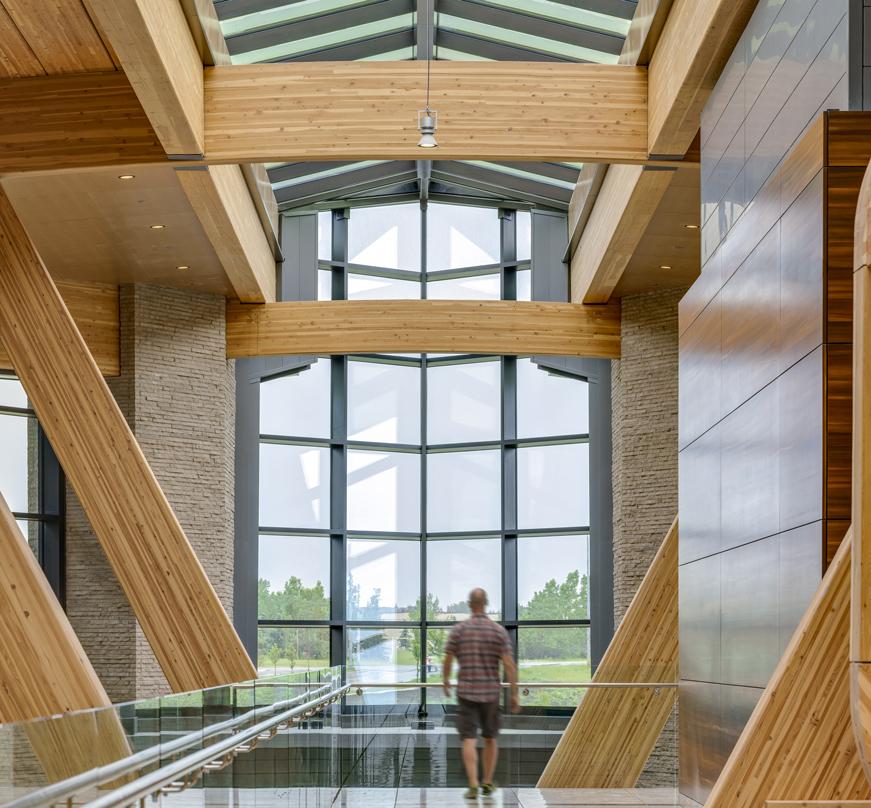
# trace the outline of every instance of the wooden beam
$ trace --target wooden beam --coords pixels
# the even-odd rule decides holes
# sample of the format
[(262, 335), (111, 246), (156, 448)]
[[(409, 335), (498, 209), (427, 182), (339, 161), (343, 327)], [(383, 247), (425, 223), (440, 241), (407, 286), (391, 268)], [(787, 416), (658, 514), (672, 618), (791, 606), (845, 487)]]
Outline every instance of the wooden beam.
[(871, 808), (871, 801), (863, 800), (810, 800), (792, 801), (768, 800), (765, 804), (766, 808)]
[[(120, 374), (120, 361), (119, 338), (120, 331), (119, 312), (119, 291), (116, 285), (103, 284), (59, 282), (57, 287), (95, 361), (103, 376), (116, 376)], [(11, 360), (0, 340), (0, 370), (15, 371)]]
[[(211, 162), (269, 162), (310, 160), (419, 159), (417, 113), (425, 98), (426, 66), (424, 62), (394, 62), (321, 62), (218, 66), (205, 70), (206, 128), (206, 158)], [(455, 62), (432, 62), (431, 105), (439, 113), (438, 156), (441, 160), (463, 159), (640, 162), (647, 160), (647, 110), (646, 69), (627, 66), (563, 63)]]
[(851, 725), (849, 654), (852, 535), (847, 534), (803, 617), (705, 804), (706, 808), (757, 808), (768, 800), (838, 799), (871, 800), (871, 791), (862, 768)]
[[(676, 702), (677, 689), (665, 688), (610, 689), (602, 688), (587, 691), (560, 739), (538, 783), (538, 788), (634, 788)], [(593, 682), (625, 683), (634, 682), (656, 682), (676, 684), (678, 676), (678, 525), (675, 519), (618, 628), (593, 678)]]
[(607, 302), (620, 280), (674, 176), (674, 169), (657, 169), (631, 165), (617, 165), (609, 167), (596, 200), (571, 261), (571, 298), (573, 302), (596, 303)]
[(425, 352), (520, 355), (535, 354), (620, 358), (620, 305), (588, 306), (557, 303), (494, 301), (386, 300), (382, 301), (286, 302), (262, 305), (227, 304), (227, 358), (297, 354), (314, 355), (390, 352), (418, 353)]
[(202, 61), (179, 0), (84, 0), (93, 18), (109, 41), (162, 145), (167, 154), (200, 157), (204, 150)]
[(239, 299), (244, 302), (274, 302), (276, 298), (276, 262), (240, 167), (230, 164), (188, 169), (178, 169), (176, 174), (204, 229)]
[(670, 12), (674, 0), (639, 0), (628, 31), (619, 59), (619, 64), (642, 65), (648, 65), (661, 35)]
[(853, 591), (851, 613), (850, 655), (852, 682), (852, 713), (854, 733), (866, 773), (871, 781), (871, 601), (868, 596), (871, 586), (871, 475), (871, 431), (868, 426), (871, 421), (871, 320), (871, 165), (862, 182), (855, 218), (853, 294), (853, 378), (852, 469)]
[[(90, 708), (110, 708), (111, 702), (30, 548), (21, 533), (5, 500), (0, 496), (0, 619), (0, 723), (20, 722)], [(62, 779), (131, 754), (117, 713), (107, 709), (103, 712), (59, 718), (24, 726), (27, 739), (50, 781)]]
[(757, 0), (674, 0), (649, 66), (649, 135), (648, 150), (651, 155), (667, 156), (684, 155), (690, 147), (700, 127), (701, 112), (727, 61), (757, 5)]
[(121, 72), (73, 75), (45, 76), (23, 79), (0, 79), (0, 167), (0, 173), (37, 170), (56, 171), (61, 169), (165, 161), (166, 156), (126, 77)]
[(255, 677), (254, 668), (131, 431), (110, 392), (58, 292), (4, 192), (0, 191), (0, 336), (41, 423), (69, 479), (171, 687), (177, 691), (192, 690)]

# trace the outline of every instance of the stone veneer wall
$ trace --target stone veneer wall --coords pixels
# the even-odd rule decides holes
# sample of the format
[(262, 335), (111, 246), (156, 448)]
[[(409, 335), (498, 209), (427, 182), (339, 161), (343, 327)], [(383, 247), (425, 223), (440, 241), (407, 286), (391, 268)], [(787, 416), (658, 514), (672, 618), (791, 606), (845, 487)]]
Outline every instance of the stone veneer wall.
[[(678, 478), (677, 452), (678, 404), (678, 331), (677, 306), (686, 289), (681, 288), (622, 297), (621, 359), (612, 362), (612, 446), (614, 617), (615, 627), (620, 622), (677, 512)], [(639, 781), (640, 786), (674, 786), (677, 768), (676, 720), (673, 714)]]
[[(108, 383), (225, 608), (232, 617), (234, 517), (235, 385), (233, 363), (225, 360), (225, 302), (224, 297), (165, 288), (139, 285), (121, 288), (121, 375)], [(165, 680), (71, 488), (67, 492), (67, 609), (71, 622), (113, 701), (150, 696), (169, 690)]]

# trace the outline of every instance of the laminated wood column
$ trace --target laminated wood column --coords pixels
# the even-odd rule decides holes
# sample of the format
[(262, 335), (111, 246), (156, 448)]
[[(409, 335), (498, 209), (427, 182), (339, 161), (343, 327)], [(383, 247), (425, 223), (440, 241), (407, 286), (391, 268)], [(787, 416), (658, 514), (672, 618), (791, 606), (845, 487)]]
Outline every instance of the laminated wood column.
[[(78, 710), (109, 707), (110, 701), (69, 622), (29, 547), (25, 541), (4, 499), (0, 496), (0, 665), (0, 723), (16, 722)], [(25, 735), (50, 781), (60, 779), (131, 754), (124, 732), (116, 713), (109, 710), (40, 722), (25, 728)]]
[(252, 678), (256, 672), (218, 598), (54, 284), (4, 192), (0, 191), (0, 338), (23, 385), (171, 687), (177, 691), (192, 690)]

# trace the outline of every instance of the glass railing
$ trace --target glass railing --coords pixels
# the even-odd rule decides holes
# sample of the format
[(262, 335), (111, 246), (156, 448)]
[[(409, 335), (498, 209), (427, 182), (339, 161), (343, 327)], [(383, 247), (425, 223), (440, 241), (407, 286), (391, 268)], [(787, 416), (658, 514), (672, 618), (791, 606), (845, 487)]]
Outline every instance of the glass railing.
[[(454, 699), (445, 697), (438, 683), (346, 682), (341, 668), (330, 668), (314, 672), (284, 675), (195, 692), (156, 698), (18, 724), (0, 726), (0, 803), (22, 808), (50, 805), (88, 804), (96, 808), (133, 804), (148, 798), (179, 805), (200, 789), (228, 789), (255, 794), (257, 789), (296, 789), (317, 792), (319, 801), (342, 790), (458, 787), (464, 785)], [(672, 715), (649, 758), (640, 769), (639, 787), (675, 792), (677, 776), (674, 719), (675, 688), (664, 685), (599, 685), (565, 682), (520, 685), (521, 711), (512, 715), (504, 701), (497, 781), (507, 787), (535, 787), (570, 719), (571, 711), (548, 706), (564, 702), (567, 692), (586, 700), (594, 690), (617, 694), (624, 703), (643, 704), (658, 701)], [(594, 778), (603, 777), (615, 761), (598, 759), (596, 738), (589, 738), (582, 763)]]

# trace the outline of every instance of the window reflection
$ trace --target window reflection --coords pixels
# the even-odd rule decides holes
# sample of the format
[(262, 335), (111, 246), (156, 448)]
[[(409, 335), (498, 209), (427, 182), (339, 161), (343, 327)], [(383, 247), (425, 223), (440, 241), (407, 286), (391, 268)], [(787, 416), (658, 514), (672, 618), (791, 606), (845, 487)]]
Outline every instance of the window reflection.
[(498, 440), (501, 433), (501, 366), (499, 361), (469, 363), (435, 366), (428, 367), (427, 393), (428, 441), (430, 445)]
[(405, 204), (385, 207), (354, 208), (348, 223), (348, 259), (350, 263), (368, 266), (416, 271), (420, 271), (420, 235), (421, 213), (419, 204)]
[(361, 450), (348, 450), (347, 516), (348, 528), (355, 531), (419, 532), (420, 528), (420, 458), (419, 454)]
[(347, 595), (348, 620), (409, 620), (420, 623), (421, 617), (420, 580), (420, 544), (417, 540), (397, 541), (353, 538), (347, 541), (347, 568), (348, 572)]
[(518, 470), (518, 527), (523, 528), (551, 528), (581, 526), (589, 526), (589, 489), (588, 444), (569, 444), (565, 445), (520, 447), (517, 452)]
[(588, 399), (588, 387), (587, 382), (550, 373), (529, 359), (517, 359), (517, 428), (519, 437), (539, 437), (586, 434), (589, 430)]
[(495, 264), (500, 262), (500, 231), (498, 211), (492, 208), (465, 207), (443, 204), (430, 204), (428, 208), (427, 221), (427, 271), (434, 271)]
[(330, 363), (327, 358), (314, 363), (311, 367), (289, 375), (265, 381), (260, 385), (260, 433), (270, 435), (330, 438)]
[(260, 522), (262, 526), (297, 528), (328, 528), (330, 495), (329, 488), (329, 452), (328, 448), (262, 443), (260, 447)]
[(360, 361), (348, 361), (348, 433), (351, 440), (383, 443), (420, 444), (420, 367)]
[(497, 450), (441, 452), (428, 455), (427, 478), (427, 526), (431, 533), (499, 530), (501, 526), (501, 452)]
[(427, 541), (427, 576), (428, 610), (430, 619), (438, 621), (455, 621), (465, 619), (469, 613), (467, 602), (469, 592), (476, 587), (483, 587), (488, 592), (489, 598), (488, 614), (498, 618), (502, 611), (501, 594), (501, 540), (496, 538), (477, 539), (443, 539)]

